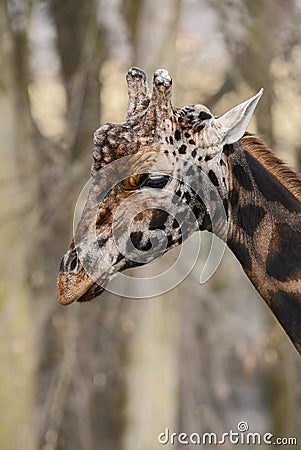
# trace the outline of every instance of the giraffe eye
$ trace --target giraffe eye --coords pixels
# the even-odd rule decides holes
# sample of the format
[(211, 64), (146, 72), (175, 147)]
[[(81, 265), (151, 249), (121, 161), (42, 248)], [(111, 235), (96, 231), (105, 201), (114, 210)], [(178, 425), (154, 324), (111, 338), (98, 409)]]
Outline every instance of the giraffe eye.
[(150, 173), (152, 174), (148, 174), (142, 186), (145, 187), (149, 187), (153, 188), (162, 189), (168, 182), (170, 178), (169, 176), (165, 174), (155, 173)]
[(147, 174), (134, 175), (128, 178), (123, 181), (123, 185), (126, 190), (135, 190), (141, 187), (147, 187), (161, 189), (167, 184), (170, 179), (169, 175), (158, 173), (145, 173)]

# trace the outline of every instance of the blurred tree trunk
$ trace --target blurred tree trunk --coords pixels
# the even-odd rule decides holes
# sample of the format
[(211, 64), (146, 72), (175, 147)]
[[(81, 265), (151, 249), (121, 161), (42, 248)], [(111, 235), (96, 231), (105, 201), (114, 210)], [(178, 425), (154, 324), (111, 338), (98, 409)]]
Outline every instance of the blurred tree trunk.
[[(29, 271), (34, 271), (38, 259), (43, 282), (32, 287), (35, 296), (41, 304), (51, 302), (40, 331), (39, 388), (39, 402), (41, 413), (39, 428), (41, 445), (64, 450), (79, 448), (89, 450), (101, 448), (112, 449), (120, 447), (120, 435), (122, 428), (122, 417), (123, 385), (117, 369), (122, 353), (122, 340), (112, 334), (112, 318), (116, 309), (98, 302), (85, 309), (83, 315), (78, 304), (66, 311), (56, 304), (55, 285), (59, 262), (72, 235), (70, 228), (73, 208), (80, 188), (88, 177), (93, 143), (93, 133), (99, 124), (100, 98), (99, 70), (104, 58), (104, 44), (97, 20), (97, 3), (93, 0), (85, 2), (68, 0), (64, 2), (53, 0), (49, 4), (57, 34), (57, 49), (61, 64), (63, 81), (67, 96), (67, 109), (65, 133), (61, 147), (55, 152), (49, 152), (40, 171), (41, 176), (38, 181), (40, 197), (39, 204), (38, 238), (32, 256)], [(110, 356), (104, 362), (98, 356), (108, 350)]]
[(36, 447), (36, 435), (31, 423), (35, 408), (34, 397), (35, 379), (35, 370), (33, 330), (34, 324), (30, 294), (27, 287), (26, 261), (27, 247), (32, 241), (30, 234), (30, 221), (26, 211), (32, 206), (29, 193), (32, 187), (30, 177), (35, 166), (35, 157), (32, 147), (31, 123), (28, 105), (28, 45), (26, 31), (29, 12), (29, 2), (24, 1), (19, 7), (9, 2), (0, 2), (1, 37), (0, 50), (2, 65), (0, 86), (0, 95), (1, 132), (2, 140), (0, 145), (1, 163), (0, 176), (5, 186), (1, 194), (1, 220), (2, 278), (0, 285), (0, 303), (2, 316), (0, 355), (2, 365), (0, 378), (1, 390), (0, 439), (2, 450), (22, 448), (29, 450)]
[[(28, 91), (30, 81), (29, 68), (29, 53), (27, 43), (27, 27), (22, 27), (22, 33), (16, 32), (10, 19), (14, 61), (12, 67), (15, 76), (12, 86), (15, 93), (15, 108), (16, 156), (19, 183), (27, 185), (34, 208), (27, 231), (28, 237), (24, 240), (24, 222), (21, 236), (24, 253), (22, 272), (30, 284), (30, 295), (34, 312), (35, 332), (33, 336), (37, 343), (37, 377), (28, 376), (28, 388), (24, 399), (20, 396), (19, 403), (27, 401), (26, 417), (32, 419), (34, 406), (28, 398), (34, 384), (37, 394), (37, 422), (39, 448), (66, 449), (80, 448), (89, 450), (103, 448), (114, 450), (120, 447), (124, 390), (119, 368), (123, 353), (123, 333), (121, 324), (114, 328), (118, 305), (109, 306), (109, 302), (98, 302), (85, 311), (85, 316), (79, 316), (79, 304), (69, 310), (64, 310), (56, 304), (56, 279), (59, 262), (71, 237), (70, 225), (76, 194), (89, 174), (88, 170), (82, 171), (81, 165), (86, 168), (91, 159), (93, 132), (99, 125), (100, 98), (99, 70), (104, 57), (104, 46), (97, 21), (97, 6), (94, 1), (73, 3), (73, 1), (59, 2), (55, 0), (49, 4), (57, 34), (57, 47), (62, 69), (63, 80), (67, 95), (67, 111), (65, 132), (62, 144), (58, 146), (41, 135), (32, 119)], [(24, 436), (22, 448), (35, 449), (32, 439), (26, 448)], [(99, 360), (99, 354), (108, 354), (106, 360)], [(20, 298), (19, 311), (24, 313)], [(27, 373), (32, 367), (27, 360)], [(16, 415), (22, 412), (16, 409)]]
[[(173, 291), (158, 297), (150, 299), (127, 301), (127, 309), (133, 325), (128, 351), (127, 380), (127, 402), (126, 409), (127, 425), (124, 438), (124, 449), (129, 450), (153, 450), (162, 447), (157, 438), (166, 427), (176, 430), (178, 407), (178, 373), (177, 368), (178, 356), (175, 350), (178, 346), (178, 303), (177, 292)], [(134, 65), (140, 67), (147, 73), (149, 84), (156, 69), (162, 67), (170, 70), (171, 74), (175, 71), (175, 43), (180, 16), (181, 1), (152, 1), (142, 0), (134, 2), (136, 7), (135, 11), (132, 2), (126, 2), (128, 12), (127, 16), (132, 41), (134, 57)]]
[(97, 18), (98, 3), (94, 0), (85, 1), (79, 0), (71, 1), (49, 0), (53, 17), (57, 32), (57, 46), (61, 62), (63, 80), (67, 95), (68, 110), (67, 115), (67, 125), (64, 146), (68, 148), (73, 160), (77, 158), (88, 165), (91, 160), (91, 154), (94, 130), (99, 126), (100, 108), (100, 91), (99, 72), (101, 63), (105, 56), (105, 45), (102, 33), (99, 29)]

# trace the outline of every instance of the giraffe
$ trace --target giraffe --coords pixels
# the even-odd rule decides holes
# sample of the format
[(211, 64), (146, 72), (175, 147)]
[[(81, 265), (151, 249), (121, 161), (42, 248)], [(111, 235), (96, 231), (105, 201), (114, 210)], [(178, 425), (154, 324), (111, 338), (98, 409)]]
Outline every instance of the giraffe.
[[(174, 109), (171, 102), (172, 80), (167, 70), (159, 69), (154, 73), (152, 95), (149, 91), (145, 73), (138, 68), (132, 67), (126, 76), (129, 96), (126, 121), (120, 124), (106, 123), (95, 132), (92, 171), (92, 186), (74, 237), (61, 263), (58, 278), (58, 300), (63, 305), (91, 300), (101, 294), (106, 284), (117, 272), (147, 263), (182, 242), (195, 231), (211, 231), (223, 239), (239, 261), (244, 271), (280, 323), (301, 355), (301, 178), (273, 153), (259, 137), (246, 131), (263, 90), (216, 119), (207, 107), (197, 104)], [(117, 217), (117, 227), (121, 248), (113, 239), (112, 227), (115, 213), (124, 201), (127, 205)], [(145, 208), (132, 217), (131, 212), (136, 203), (137, 194), (145, 197)], [(165, 238), (151, 238), (154, 229), (165, 233)], [(117, 173), (119, 181), (112, 185), (112, 180)], [(137, 249), (140, 257), (134, 257)]]

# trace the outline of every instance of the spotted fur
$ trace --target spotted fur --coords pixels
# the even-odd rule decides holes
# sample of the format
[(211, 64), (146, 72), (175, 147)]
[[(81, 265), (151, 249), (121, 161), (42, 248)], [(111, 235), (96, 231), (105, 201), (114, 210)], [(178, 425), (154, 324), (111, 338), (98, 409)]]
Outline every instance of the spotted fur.
[[(171, 103), (171, 78), (166, 71), (159, 69), (154, 76), (152, 96), (149, 92), (145, 75), (140, 69), (131, 68), (127, 76), (129, 99), (126, 122), (119, 124), (106, 123), (95, 132), (92, 171), (93, 184), (73, 241), (61, 263), (58, 281), (59, 300), (61, 304), (90, 300), (101, 293), (106, 283), (117, 272), (149, 262), (180, 243), (197, 230), (213, 231), (227, 242), (248, 276), (278, 319), (301, 354), (301, 179), (278, 158), (256, 135), (244, 132), (262, 92), (216, 119), (205, 106), (197, 104), (174, 109)], [(111, 186), (113, 178), (126, 170), (129, 178)], [(145, 203), (142, 211), (136, 210), (138, 193)], [(91, 278), (90, 269), (98, 274)], [(118, 213), (123, 204), (129, 205)], [(165, 239), (157, 231), (164, 231)], [(113, 238), (113, 227), (118, 246)], [(96, 233), (96, 243), (91, 244)], [(102, 194), (108, 186), (107, 194)]]

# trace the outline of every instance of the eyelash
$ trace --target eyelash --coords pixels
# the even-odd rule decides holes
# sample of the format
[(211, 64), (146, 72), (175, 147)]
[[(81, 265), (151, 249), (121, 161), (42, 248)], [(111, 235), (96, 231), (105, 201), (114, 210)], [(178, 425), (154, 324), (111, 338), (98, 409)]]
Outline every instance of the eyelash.
[(167, 184), (170, 178), (168, 175), (157, 173), (148, 173), (150, 174), (135, 175), (130, 177), (123, 181), (124, 187), (128, 190), (135, 190), (139, 188), (147, 187), (161, 189)]
[(141, 187), (148, 187), (160, 189), (164, 188), (168, 182), (170, 178), (168, 175), (160, 174), (148, 174), (148, 175), (143, 183)]

